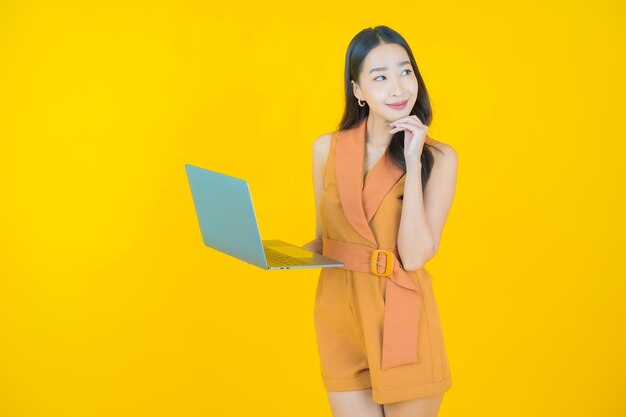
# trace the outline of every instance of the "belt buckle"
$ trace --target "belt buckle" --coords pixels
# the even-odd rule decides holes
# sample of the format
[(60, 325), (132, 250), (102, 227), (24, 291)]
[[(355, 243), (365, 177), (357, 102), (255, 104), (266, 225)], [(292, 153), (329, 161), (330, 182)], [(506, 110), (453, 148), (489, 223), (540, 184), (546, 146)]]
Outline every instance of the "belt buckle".
[[(371, 251), (370, 262), (370, 272), (375, 275), (380, 276), (390, 276), (393, 271), (393, 254), (390, 250), (382, 249), (375, 249)], [(378, 256), (380, 252), (384, 252), (386, 254), (386, 258), (385, 273), (379, 273), (377, 267), (379, 263), (378, 260)]]

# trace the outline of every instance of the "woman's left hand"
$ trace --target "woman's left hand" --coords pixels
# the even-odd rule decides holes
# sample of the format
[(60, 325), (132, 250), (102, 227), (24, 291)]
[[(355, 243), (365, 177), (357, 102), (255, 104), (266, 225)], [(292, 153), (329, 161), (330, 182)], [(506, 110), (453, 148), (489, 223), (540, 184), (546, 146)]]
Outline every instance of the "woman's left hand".
[(404, 129), (404, 155), (407, 163), (412, 162), (419, 163), (428, 128), (429, 127), (422, 123), (416, 115), (411, 115), (396, 120), (389, 123), (390, 127), (389, 133), (394, 133)]

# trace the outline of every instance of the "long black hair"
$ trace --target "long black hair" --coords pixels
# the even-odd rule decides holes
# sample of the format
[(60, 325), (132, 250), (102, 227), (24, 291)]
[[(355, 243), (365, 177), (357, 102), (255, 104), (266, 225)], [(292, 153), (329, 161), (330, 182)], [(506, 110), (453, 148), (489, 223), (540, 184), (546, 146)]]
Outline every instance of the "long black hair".
[[(368, 104), (362, 107), (358, 105), (352, 89), (351, 81), (359, 82), (359, 77), (365, 57), (374, 48), (382, 44), (397, 44), (405, 48), (418, 83), (418, 93), (416, 101), (409, 115), (416, 115), (423, 124), (429, 126), (432, 121), (432, 111), (428, 93), (412, 52), (407, 42), (399, 33), (384, 25), (380, 25), (373, 28), (367, 28), (358, 33), (351, 41), (346, 54), (344, 78), (345, 102), (345, 110), (337, 130), (343, 130), (353, 128), (370, 113)], [(404, 156), (404, 130), (394, 133), (386, 151), (393, 162), (406, 173), (406, 162)], [(434, 164), (434, 158), (430, 148), (439, 149), (424, 142), (423, 150), (420, 158), (422, 169), (421, 173), (422, 185), (422, 190), (424, 190)]]

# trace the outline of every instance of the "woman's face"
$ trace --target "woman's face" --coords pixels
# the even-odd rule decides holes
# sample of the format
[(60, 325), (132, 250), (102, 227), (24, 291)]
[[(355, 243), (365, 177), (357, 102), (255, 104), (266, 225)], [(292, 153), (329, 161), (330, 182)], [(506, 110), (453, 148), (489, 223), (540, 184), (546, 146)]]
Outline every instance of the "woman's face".
[[(370, 51), (364, 60), (358, 84), (352, 81), (354, 96), (366, 102), (370, 109), (370, 115), (373, 111), (386, 121), (392, 121), (409, 115), (417, 99), (418, 87), (417, 79), (412, 67), (405, 49), (397, 44), (381, 44)], [(389, 105), (392, 104), (407, 101), (403, 108), (394, 108)]]

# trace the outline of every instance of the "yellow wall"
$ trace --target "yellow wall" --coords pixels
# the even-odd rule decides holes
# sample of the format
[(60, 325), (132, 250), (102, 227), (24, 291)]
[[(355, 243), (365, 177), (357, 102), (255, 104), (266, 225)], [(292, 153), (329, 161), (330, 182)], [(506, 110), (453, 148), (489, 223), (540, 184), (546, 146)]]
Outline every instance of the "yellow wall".
[(623, 393), (626, 366), (624, 253), (625, 167), (625, 10), (618, 1), (502, 2), (324, 2), (295, 9), (288, 3), (131, 2), (9, 1), (0, 2), (0, 410), (1, 416), (201, 416), (212, 415), (331, 416), (320, 378), (312, 313), (318, 270), (266, 272), (203, 246), (184, 169), (185, 162), (249, 179), (263, 238), (278, 238), (303, 244), (314, 238), (315, 222), (310, 147), (315, 137), (335, 129), (343, 108), (342, 79), (345, 51), (351, 38), (364, 27), (386, 24), (397, 30), (409, 41), (431, 96), (435, 116), (429, 136), (452, 145), (459, 155), (458, 189), (438, 255), (427, 265), (434, 279), (454, 382), (441, 407), (441, 416), (625, 416)]

